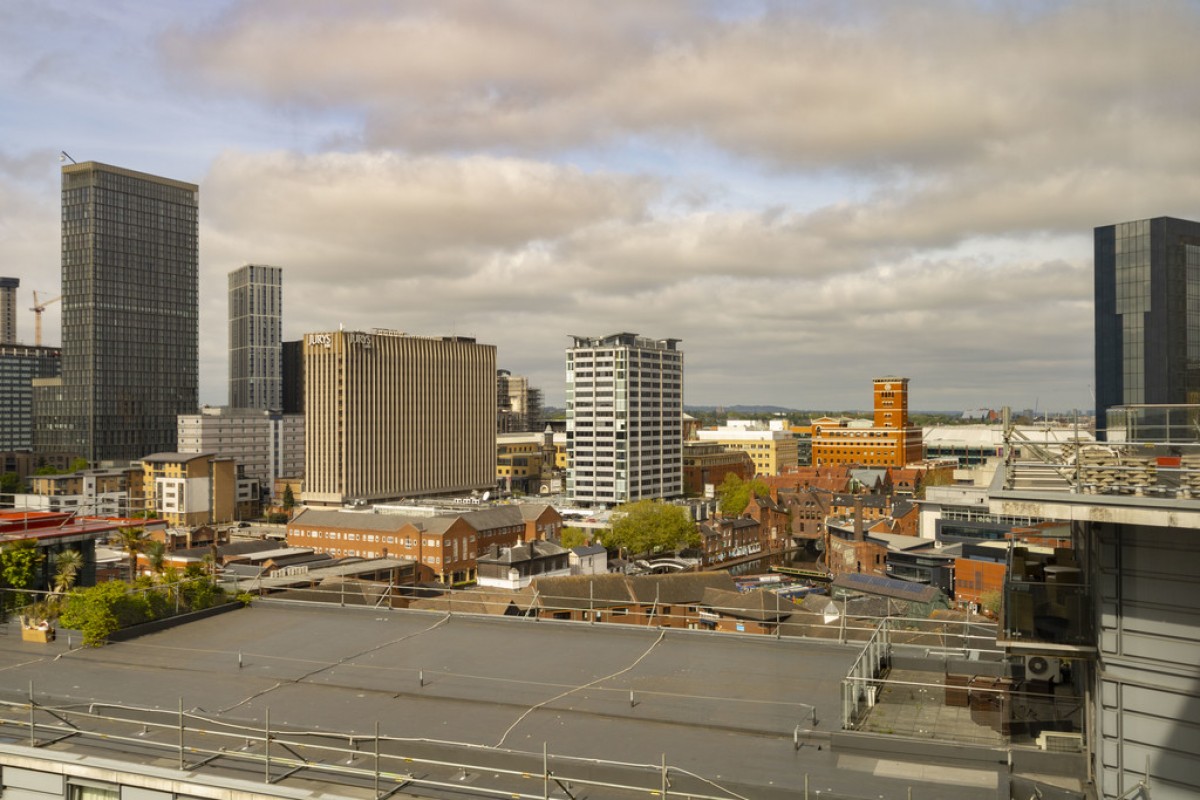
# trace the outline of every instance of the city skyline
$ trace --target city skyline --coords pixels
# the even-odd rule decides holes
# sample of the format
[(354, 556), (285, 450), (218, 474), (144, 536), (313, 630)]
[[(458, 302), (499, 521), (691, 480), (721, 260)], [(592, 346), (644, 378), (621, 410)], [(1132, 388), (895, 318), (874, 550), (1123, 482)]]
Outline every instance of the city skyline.
[[(1126, 220), (1200, 217), (1200, 188), (1185, 179), (1200, 109), (1188, 80), (1200, 63), (1190, 43), (1200, 31), (1197, 5), (993, 4), (609, 4), (562, 9), (549, 5), (446, 3), (400, 7), (228, 2), (204, 5), (62, 2), (0, 12), (0, 98), (5, 104), (0, 154), (0, 274), (21, 278), (18, 338), (32, 344), (31, 294), (59, 294), (58, 152), (196, 183), (206, 198), (200, 217), (200, 402), (218, 405), (226, 396), (225, 275), (244, 263), (279, 264), (286, 272), (284, 338), (370, 322), (419, 335), (457, 334), (496, 344), (499, 362), (545, 391), (547, 406), (563, 406), (562, 357), (574, 330), (632, 330), (688, 342), (688, 405), (766, 404), (807, 409), (858, 408), (864, 378), (897, 372), (911, 377), (914, 410), (1010, 406), (1058, 410), (1093, 407), (1092, 229)], [(59, 344), (61, 304), (44, 313), (45, 344)]]

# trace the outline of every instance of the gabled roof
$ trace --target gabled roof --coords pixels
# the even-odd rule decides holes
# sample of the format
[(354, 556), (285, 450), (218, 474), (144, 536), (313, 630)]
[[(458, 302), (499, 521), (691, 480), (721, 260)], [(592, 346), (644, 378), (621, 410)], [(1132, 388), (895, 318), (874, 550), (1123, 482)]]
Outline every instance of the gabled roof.
[(523, 613), (532, 608), (532, 601), (534, 594), (531, 588), (527, 587), (516, 591), (485, 591), (474, 589), (442, 595), (437, 597), (416, 599), (409, 602), (409, 609), (440, 611), (453, 613), (480, 614), (502, 616), (514, 611)]
[(536, 521), (548, 509), (554, 508), (550, 504), (542, 503), (525, 503), (517, 506), (522, 516), (525, 521)]
[(633, 605), (635, 601), (625, 575), (611, 573), (603, 575), (591, 575), (534, 578), (531, 584), (537, 591), (540, 604), (547, 608), (577, 609), (600, 608)]
[(711, 588), (705, 591), (701, 604), (722, 616), (765, 622), (778, 622), (789, 617), (798, 607), (790, 600), (772, 592), (760, 590), (744, 593)]
[(465, 513), (458, 515), (466, 521), (477, 531), (482, 531), (497, 528), (523, 525), (525, 521), (522, 510), (517, 506), (511, 505), (507, 506), (498, 506)]
[(857, 500), (861, 500), (863, 508), (877, 508), (882, 509), (886, 507), (888, 498), (881, 494), (835, 494), (831, 500), (831, 504), (840, 506), (853, 507)]
[(411, 524), (427, 521), (427, 518), (414, 518), (403, 515), (379, 514), (311, 509), (306, 509), (290, 521), (289, 526), (315, 526), (335, 528), (350, 528), (389, 532), (396, 532)]
[(577, 556), (583, 556), (596, 555), (607, 552), (607, 550), (604, 546), (597, 544), (581, 546), (570, 548), (570, 551)]
[(736, 584), (729, 572), (700, 572), (637, 576), (629, 577), (632, 595), (643, 604), (652, 604), (657, 600), (661, 604), (695, 603), (701, 600), (707, 590), (711, 588), (731, 591), (735, 591)]
[(508, 547), (501, 547), (497, 545), (493, 545), (477, 556), (477, 564), (515, 564), (564, 555), (568, 550), (553, 542), (539, 540)]

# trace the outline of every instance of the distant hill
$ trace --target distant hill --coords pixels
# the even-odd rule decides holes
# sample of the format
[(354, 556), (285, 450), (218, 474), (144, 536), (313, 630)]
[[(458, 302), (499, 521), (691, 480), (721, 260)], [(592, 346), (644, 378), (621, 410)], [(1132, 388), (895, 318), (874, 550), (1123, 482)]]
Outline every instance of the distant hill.
[(692, 414), (704, 414), (723, 413), (731, 415), (744, 414), (750, 415), (773, 414), (787, 415), (801, 413), (795, 409), (770, 405), (732, 405), (728, 406), (685, 406), (685, 413)]

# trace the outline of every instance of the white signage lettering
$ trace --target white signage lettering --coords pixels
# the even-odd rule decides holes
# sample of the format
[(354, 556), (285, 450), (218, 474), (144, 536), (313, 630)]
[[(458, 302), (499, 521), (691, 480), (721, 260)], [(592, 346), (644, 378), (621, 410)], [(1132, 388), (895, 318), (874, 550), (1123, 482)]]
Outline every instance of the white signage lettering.
[(373, 346), (372, 337), (368, 334), (357, 332), (351, 332), (346, 334), (348, 344), (353, 345), (361, 346), (365, 348), (370, 348)]
[(311, 347), (319, 346), (323, 346), (327, 348), (331, 348), (331, 336), (328, 334), (308, 334), (308, 342)]

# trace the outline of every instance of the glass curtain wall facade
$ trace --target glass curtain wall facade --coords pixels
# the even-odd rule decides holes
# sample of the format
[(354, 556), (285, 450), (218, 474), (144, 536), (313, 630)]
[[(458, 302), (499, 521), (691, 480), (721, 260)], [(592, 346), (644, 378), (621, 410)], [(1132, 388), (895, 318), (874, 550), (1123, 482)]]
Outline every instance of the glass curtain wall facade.
[(1101, 426), (1110, 407), (1138, 404), (1200, 404), (1200, 222), (1162, 217), (1099, 227), (1094, 230), (1096, 412)]
[(567, 443), (569, 458), (568, 492), (573, 502), (580, 505), (613, 505), (646, 499), (675, 497), (683, 494), (683, 355), (675, 339), (651, 340), (629, 332), (601, 338), (574, 337), (574, 346), (567, 351), (566, 385)]
[(17, 324), (16, 320), (17, 290), (19, 286), (19, 279), (10, 277), (0, 277), (0, 345), (17, 343)]
[(247, 265), (229, 273), (229, 407), (278, 411), (282, 409), (282, 271), (278, 266)]
[(178, 414), (194, 412), (198, 405), (198, 186), (91, 161), (62, 167), (62, 373), (60, 386), (34, 387), (43, 397), (35, 400), (35, 446), (38, 450), (76, 453), (92, 461), (137, 459), (152, 453), (175, 450)]

